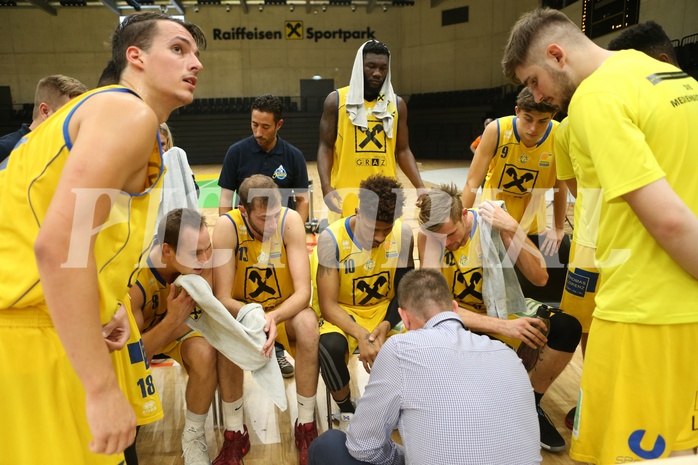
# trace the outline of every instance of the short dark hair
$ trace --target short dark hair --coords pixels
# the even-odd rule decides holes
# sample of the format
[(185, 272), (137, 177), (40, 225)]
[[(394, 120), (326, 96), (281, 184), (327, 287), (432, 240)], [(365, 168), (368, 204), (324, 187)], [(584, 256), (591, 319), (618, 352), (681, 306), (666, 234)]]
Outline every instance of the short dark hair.
[(109, 60), (103, 71), (99, 78), (98, 82), (97, 87), (101, 87), (111, 85), (119, 84), (120, 77), (116, 69), (116, 65), (113, 60)]
[(536, 103), (532, 90), (525, 86), (519, 93), (516, 100), (516, 104), (519, 110), (528, 111), (528, 112), (535, 111), (539, 113), (549, 113), (554, 116), (559, 111), (559, 107), (544, 100)]
[(115, 30), (112, 35), (111, 39), (113, 68), (111, 72), (120, 78), (123, 71), (126, 67), (126, 51), (128, 47), (135, 46), (145, 51), (149, 50), (155, 35), (158, 21), (171, 21), (182, 25), (192, 36), (197, 46), (202, 50), (206, 48), (206, 39), (204, 33), (197, 25), (183, 21), (160, 12), (152, 11), (146, 11), (127, 16)]
[(400, 281), (397, 292), (398, 302), (401, 308), (419, 316), (425, 320), (437, 313), (451, 310), (453, 297), (446, 280), (441, 272), (437, 269), (423, 268), (408, 271)]
[(632, 49), (640, 51), (656, 59), (663, 53), (667, 55), (671, 61), (671, 64), (678, 66), (678, 62), (675, 51), (670, 39), (662, 27), (662, 26), (651, 20), (644, 23), (638, 24), (626, 30), (609, 42), (608, 49), (614, 51)]
[(405, 200), (402, 185), (397, 179), (385, 176), (379, 174), (375, 174), (360, 182), (359, 199), (359, 210), (361, 214), (379, 221), (387, 223), (394, 223), (395, 219), (401, 217)]
[(198, 230), (207, 226), (206, 220), (198, 211), (188, 208), (178, 208), (168, 212), (165, 216), (162, 217), (158, 225), (158, 239), (161, 244), (168, 244), (176, 251), (181, 230), (185, 227), (189, 227)]
[(390, 57), (390, 51), (387, 46), (383, 43), (379, 41), (375, 40), (370, 40), (364, 45), (362, 53), (364, 57), (369, 53), (380, 55), (385, 55)]
[(251, 104), (251, 110), (256, 110), (262, 112), (274, 114), (274, 121), (277, 122), (282, 119), (284, 107), (281, 98), (268, 94), (264, 94), (254, 99)]
[[(279, 189), (273, 179), (268, 176), (259, 174), (255, 174), (245, 179), (241, 184), (237, 191), (240, 199), (240, 203), (246, 210), (248, 214), (257, 208), (261, 207), (268, 208), (269, 206), (274, 207), (281, 205), (281, 197)], [(250, 198), (250, 193), (253, 196)]]

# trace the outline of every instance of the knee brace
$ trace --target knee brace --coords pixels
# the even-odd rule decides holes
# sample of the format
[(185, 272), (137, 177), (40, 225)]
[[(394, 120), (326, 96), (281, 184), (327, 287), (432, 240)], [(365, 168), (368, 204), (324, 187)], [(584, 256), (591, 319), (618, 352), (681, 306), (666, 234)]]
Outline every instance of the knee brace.
[(579, 343), (582, 333), (582, 324), (574, 317), (565, 313), (554, 313), (550, 318), (550, 331), (548, 337), (548, 341), (547, 345), (552, 349), (564, 352), (573, 353)]
[(346, 338), (340, 333), (327, 333), (321, 335), (319, 339), (319, 358), (322, 378), (326, 385), (332, 392), (337, 391), (349, 383), (350, 379), (349, 371), (346, 365), (345, 358), (348, 348), (348, 343)]

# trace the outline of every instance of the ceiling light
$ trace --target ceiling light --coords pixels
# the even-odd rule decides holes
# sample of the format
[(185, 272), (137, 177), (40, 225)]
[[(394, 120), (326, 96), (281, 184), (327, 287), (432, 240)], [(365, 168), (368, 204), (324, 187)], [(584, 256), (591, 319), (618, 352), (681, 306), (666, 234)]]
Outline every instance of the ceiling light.
[(294, 12), (295, 8), (296, 7), (292, 4), (289, 5), (289, 10), (290, 12)]

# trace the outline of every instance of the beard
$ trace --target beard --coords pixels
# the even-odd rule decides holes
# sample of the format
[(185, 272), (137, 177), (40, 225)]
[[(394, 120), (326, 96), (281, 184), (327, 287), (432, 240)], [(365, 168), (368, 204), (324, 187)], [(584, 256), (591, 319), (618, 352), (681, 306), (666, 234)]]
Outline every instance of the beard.
[(576, 86), (566, 73), (547, 65), (545, 66), (547, 70), (557, 87), (559, 95), (558, 98), (559, 102), (554, 102), (566, 113), (568, 113), (569, 104), (573, 95), (576, 90)]

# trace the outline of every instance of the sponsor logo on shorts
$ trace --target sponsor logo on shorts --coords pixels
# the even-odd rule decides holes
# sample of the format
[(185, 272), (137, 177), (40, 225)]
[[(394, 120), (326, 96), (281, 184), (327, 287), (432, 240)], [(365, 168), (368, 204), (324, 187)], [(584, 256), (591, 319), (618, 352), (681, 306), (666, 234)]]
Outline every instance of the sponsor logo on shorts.
[(191, 312), (189, 317), (195, 321), (198, 321), (201, 316), (202, 316), (203, 312), (200, 307), (196, 306), (192, 312)]
[(142, 405), (142, 412), (143, 414), (147, 414), (155, 412), (157, 410), (157, 406), (154, 400), (149, 400)]
[[(643, 460), (659, 459), (666, 449), (666, 440), (660, 435), (658, 434), (651, 449), (645, 449), (641, 444), (646, 433), (646, 430), (636, 430), (631, 433), (628, 439), (628, 445), (631, 451)], [(625, 462), (616, 462), (620, 464)], [(648, 444), (646, 440), (644, 444)]]
[(594, 293), (595, 291), (599, 276), (599, 273), (592, 272), (577, 268), (573, 270), (568, 270), (565, 285), (565, 291), (572, 295), (580, 297), (584, 297), (586, 293)]

